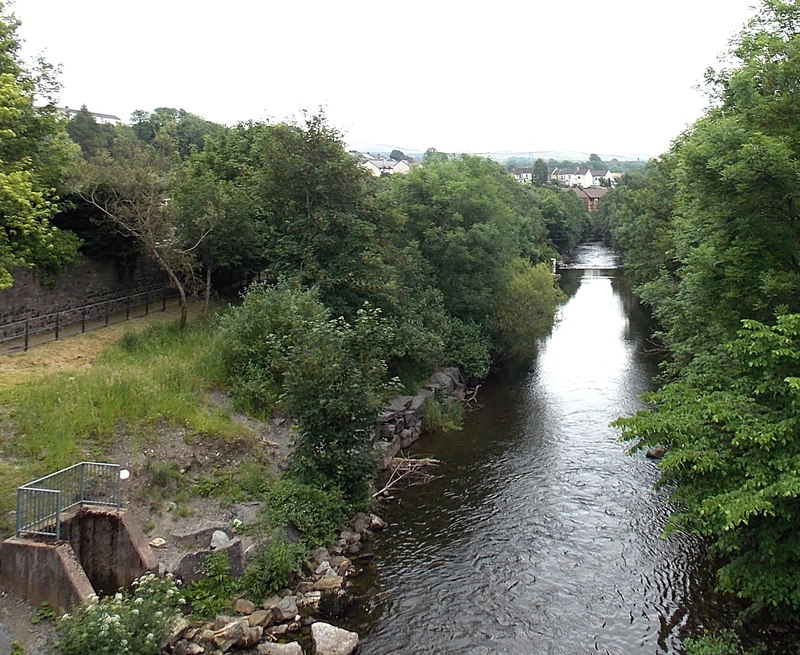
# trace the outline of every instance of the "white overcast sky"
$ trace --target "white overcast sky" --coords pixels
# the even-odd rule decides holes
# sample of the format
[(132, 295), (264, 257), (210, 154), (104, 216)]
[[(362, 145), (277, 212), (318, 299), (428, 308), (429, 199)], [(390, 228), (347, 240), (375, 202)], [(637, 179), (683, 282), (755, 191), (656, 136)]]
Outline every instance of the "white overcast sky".
[(21, 21), (25, 55), (41, 54), (62, 67), (62, 105), (129, 118), (132, 111), (163, 106), (180, 108), (227, 125), (246, 120), (281, 120), (323, 106), (331, 122), (354, 148), (374, 143), (421, 151), (431, 146), (447, 152), (528, 151), (577, 151), (604, 154), (661, 154), (685, 127), (702, 114), (707, 98), (697, 89), (708, 66), (716, 66), (730, 39), (753, 13), (754, 0), (395, 0), (227, 0), (223, 2), (206, 0), (17, 0), (10, 5)]

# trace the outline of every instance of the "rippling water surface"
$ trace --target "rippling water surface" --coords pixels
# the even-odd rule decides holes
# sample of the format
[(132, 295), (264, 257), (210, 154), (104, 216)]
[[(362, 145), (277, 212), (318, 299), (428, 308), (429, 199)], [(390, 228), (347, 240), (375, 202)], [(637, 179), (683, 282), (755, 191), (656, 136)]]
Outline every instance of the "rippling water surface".
[(400, 504), (384, 508), (391, 526), (375, 543), (375, 558), (361, 584), (369, 587), (368, 599), (351, 626), (364, 634), (361, 655), (467, 653), (471, 654), (606, 653), (623, 654), (677, 652), (680, 627), (686, 623), (688, 599), (693, 583), (697, 545), (687, 538), (659, 538), (666, 515), (665, 492), (652, 491), (656, 466), (642, 456), (628, 457), (608, 422), (638, 409), (637, 395), (648, 389), (656, 365), (643, 354), (648, 323), (617, 274), (612, 253), (598, 244), (581, 248), (571, 270), (562, 271), (562, 284), (570, 296), (551, 335), (542, 341), (537, 357), (526, 366), (507, 371), (481, 392), (484, 408), (470, 414), (463, 430), (424, 437), (417, 451), (445, 460), (439, 480), (401, 492)]

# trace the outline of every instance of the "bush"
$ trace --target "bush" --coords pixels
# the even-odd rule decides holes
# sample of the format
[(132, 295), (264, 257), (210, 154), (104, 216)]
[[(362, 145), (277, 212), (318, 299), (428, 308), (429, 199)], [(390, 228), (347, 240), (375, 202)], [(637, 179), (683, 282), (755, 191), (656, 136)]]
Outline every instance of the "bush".
[(465, 323), (457, 319), (453, 319), (448, 346), (447, 363), (457, 366), (461, 369), (467, 379), (483, 379), (489, 373), (491, 360), (490, 352), (491, 342), (476, 323)]
[(71, 614), (65, 614), (58, 622), (56, 626), (59, 638), (55, 651), (60, 655), (157, 655), (185, 601), (171, 576), (160, 578), (150, 574), (133, 582), (133, 592), (122, 592), (100, 599), (95, 596), (79, 607)]
[(241, 585), (243, 593), (249, 598), (260, 601), (275, 593), (283, 587), (292, 576), (300, 570), (308, 555), (307, 548), (299, 544), (290, 545), (283, 540), (276, 540), (271, 542), (257, 554), (242, 578)]
[(309, 546), (331, 543), (347, 516), (347, 507), (340, 491), (336, 490), (325, 491), (300, 482), (284, 479), (275, 485), (267, 500), (265, 505), (271, 523), (275, 526), (284, 525), (292, 527), (300, 533), (302, 541)]
[(227, 553), (223, 551), (217, 551), (210, 554), (205, 560), (202, 567), (203, 577), (190, 585), (187, 589), (187, 597), (191, 605), (193, 613), (205, 618), (209, 618), (221, 612), (230, 605), (233, 597), (239, 590), (240, 582), (231, 576), (230, 568)]
[(451, 399), (441, 398), (437, 395), (427, 399), (423, 407), (421, 416), (423, 431), (427, 433), (443, 430), (456, 430), (460, 429), (463, 421), (464, 411), (460, 403)]

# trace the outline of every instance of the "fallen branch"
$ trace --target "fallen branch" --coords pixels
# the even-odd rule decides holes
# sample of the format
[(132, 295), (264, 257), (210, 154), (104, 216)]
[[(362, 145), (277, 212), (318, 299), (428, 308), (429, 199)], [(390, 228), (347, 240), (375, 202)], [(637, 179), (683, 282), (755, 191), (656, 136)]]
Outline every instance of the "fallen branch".
[(424, 469), (441, 465), (442, 461), (432, 458), (410, 458), (396, 457), (392, 459), (389, 467), (391, 471), (389, 478), (385, 485), (378, 491), (372, 495), (373, 498), (385, 494), (391, 489), (398, 485), (402, 481), (410, 478), (409, 484), (421, 484), (429, 482), (435, 477), (429, 473)]

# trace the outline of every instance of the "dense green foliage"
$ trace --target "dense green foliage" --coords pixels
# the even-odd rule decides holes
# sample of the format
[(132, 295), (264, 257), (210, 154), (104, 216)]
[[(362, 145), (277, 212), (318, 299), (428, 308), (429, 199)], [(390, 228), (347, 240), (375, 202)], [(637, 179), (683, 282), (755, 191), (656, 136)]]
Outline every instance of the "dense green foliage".
[(731, 44), (735, 67), (707, 75), (713, 104), (706, 114), (674, 142), (670, 151), (638, 176), (631, 175), (605, 199), (599, 217), (616, 245), (625, 251), (625, 267), (662, 326), (661, 338), (670, 356), (663, 373), (664, 386), (646, 398), (655, 408), (619, 421), (623, 437), (639, 448), (660, 443), (670, 447), (661, 464), (662, 482), (673, 488), (678, 509), (668, 525), (706, 537), (720, 566), (718, 574), (719, 587), (749, 602), (750, 612), (768, 611), (770, 618), (795, 616), (800, 606), (800, 486), (798, 450), (798, 360), (800, 356), (800, 223), (798, 219), (800, 116), (796, 110), (800, 76), (800, 6), (792, 2), (763, 0), (757, 14)]
[[(63, 125), (53, 104), (54, 80), (51, 69), (43, 61), (35, 71), (24, 67), (19, 54), (19, 41), (16, 33), (19, 23), (4, 3), (0, 3), (0, 289), (10, 287), (13, 282), (10, 269), (20, 266), (34, 266), (48, 277), (56, 276), (76, 254), (78, 242), (74, 235), (56, 230), (49, 221), (58, 210), (57, 188), (61, 186), (72, 151)], [(43, 107), (34, 106), (43, 99), (47, 104)]]

